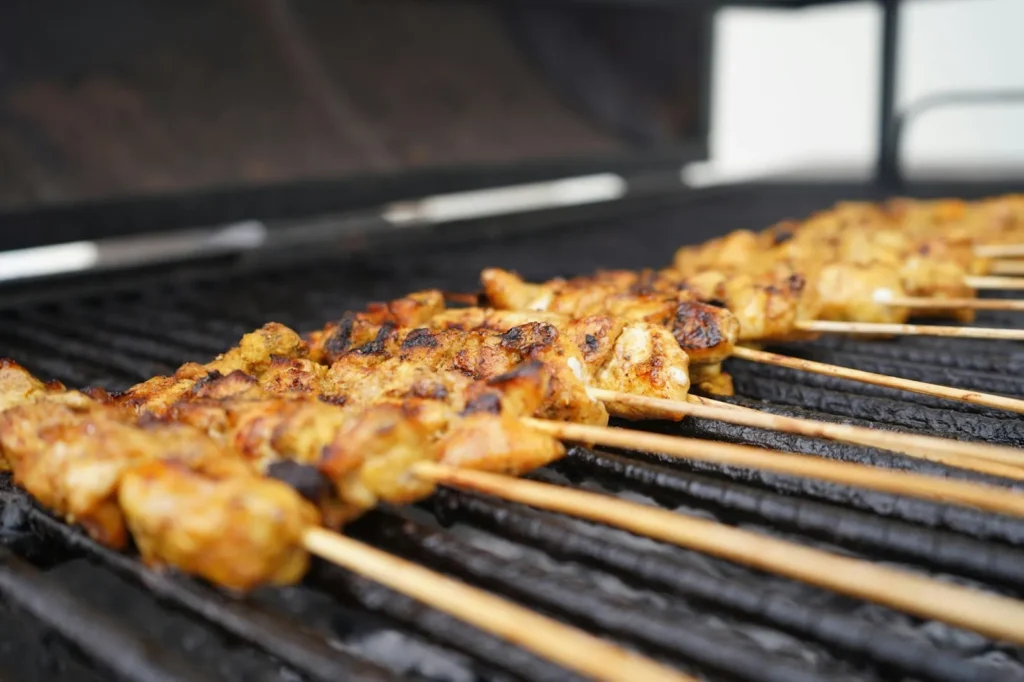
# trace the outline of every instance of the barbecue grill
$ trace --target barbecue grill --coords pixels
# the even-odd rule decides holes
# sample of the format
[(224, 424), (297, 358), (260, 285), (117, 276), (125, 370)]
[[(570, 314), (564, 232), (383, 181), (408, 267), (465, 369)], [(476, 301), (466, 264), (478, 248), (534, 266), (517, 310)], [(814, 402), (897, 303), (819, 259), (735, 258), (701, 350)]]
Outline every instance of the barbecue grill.
[[(225, 350), (246, 332), (272, 319), (306, 332), (365, 304), (428, 287), (472, 291), (484, 266), (506, 267), (534, 279), (614, 267), (657, 266), (677, 245), (809, 213), (843, 199), (882, 199), (892, 195), (981, 197), (1020, 187), (1010, 182), (852, 183), (764, 182), (696, 190), (668, 182), (681, 163), (704, 155), (703, 82), (695, 77), (680, 112), (693, 114), (669, 147), (654, 115), (622, 124), (613, 94), (602, 99), (592, 87), (545, 98), (562, 74), (547, 70), (556, 35), (575, 57), (569, 30), (610, 21), (612, 7), (539, 10), (396, 3), (392, 10), (348, 8), (348, 50), (374, 53), (355, 36), (389, 17), (398, 31), (418, 17), (460, 26), (459, 38), (477, 47), (500, 36), (534, 60), (537, 72), (506, 63), (509, 93), (532, 92), (522, 117), (541, 131), (546, 120), (571, 132), (553, 160), (504, 158), (531, 130), (525, 125), (499, 142), (478, 139), (502, 130), (486, 111), (465, 131), (465, 147), (490, 167), (455, 167), (456, 152), (416, 170), (385, 168), (395, 160), (379, 150), (352, 149), (356, 170), (270, 151), (291, 165), (273, 172), (336, 174), (340, 178), (300, 182), (284, 177), (224, 189), (216, 168), (198, 181), (180, 168), (165, 171), (172, 192), (154, 195), (129, 172), (89, 186), (78, 174), (96, 160), (61, 149), (31, 159), (59, 202), (33, 192), (1, 194), (0, 245), (48, 264), (0, 288), (0, 351), (47, 379), (116, 390)], [(712, 680), (1024, 680), (1024, 651), (984, 637), (627, 533), (480, 495), (443, 488), (420, 506), (374, 511), (346, 530), (358, 538)], [(318, 564), (303, 584), (237, 598), (172, 571), (150, 572), (135, 557), (106, 549), (44, 511), (3, 477), (0, 481), (0, 678), (64, 680), (567, 680), (568, 672), (373, 582), (335, 567)], [(1024, 519), (748, 469), (575, 447), (566, 458), (530, 477), (632, 499), (1013, 596), (1024, 594)], [(732, 359), (737, 402), (782, 414), (1024, 447), (1024, 421), (1010, 413)], [(1024, 347), (1015, 342), (912, 338), (880, 342), (837, 338), (780, 347), (787, 354), (956, 387), (1024, 397)], [(877, 450), (695, 419), (643, 428), (952, 477), (1015, 483)], [(555, 178), (585, 197), (496, 215), (458, 213), (459, 198), (422, 200), (429, 195)], [(258, 15), (285, 55), (319, 92), (317, 69), (295, 56), (294, 16), (269, 1)], [(222, 9), (184, 11), (201, 44), (248, 11)], [(494, 60), (458, 64), (474, 76), (451, 86), (457, 101), (467, 82), (484, 101)], [(11, 119), (10, 99), (0, 135), (40, 135), (42, 110)], [(348, 74), (351, 100), (361, 103), (360, 79), (394, 75), (401, 67), (368, 61), (365, 74)], [(438, 58), (423, 70), (442, 79), (452, 57), (429, 43), (413, 47)], [(232, 147), (240, 134), (222, 127), (223, 151), (242, 167), (245, 153)], [(982, 313), (978, 325), (1019, 326), (1013, 313)], [(103, 54), (92, 66), (114, 71), (114, 89), (132, 81)], [(614, 148), (630, 152), (566, 161), (574, 153)], [(157, 131), (188, 114), (153, 112)], [(532, 200), (537, 185), (497, 193)], [(681, 62), (699, 71), (705, 45)], [(667, 9), (633, 9), (642, 18), (665, 18)], [(337, 11), (313, 3), (301, 11), (328, 16)], [(160, 2), (150, 8), (186, 20)], [(430, 135), (405, 127), (391, 135)], [(470, 197), (479, 206), (494, 194)]]

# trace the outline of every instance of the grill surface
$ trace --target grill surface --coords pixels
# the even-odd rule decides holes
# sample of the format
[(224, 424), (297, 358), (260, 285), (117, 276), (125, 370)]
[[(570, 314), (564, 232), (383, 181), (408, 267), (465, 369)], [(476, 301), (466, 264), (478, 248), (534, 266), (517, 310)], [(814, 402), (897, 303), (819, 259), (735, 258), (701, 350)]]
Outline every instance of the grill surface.
[[(414, 509), (381, 509), (350, 527), (353, 535), (714, 680), (1024, 679), (1024, 651), (979, 636), (628, 534), (477, 495), (444, 490)], [(317, 679), (570, 680), (563, 671), (362, 578), (319, 564), (302, 586), (260, 592), (245, 600), (234, 599), (184, 577), (146, 571), (132, 557), (108, 551), (43, 513), (5, 480), (0, 488), (0, 594), (0, 668), (18, 679), (273, 680)], [(344, 257), (195, 280), (173, 279), (112, 293), (12, 307), (0, 314), (0, 355), (10, 355), (36, 372), (77, 386), (100, 385), (116, 390), (190, 360), (201, 360), (233, 344), (243, 332), (272, 319), (306, 330), (370, 301), (431, 286), (470, 291), (482, 266), (513, 267), (532, 279), (612, 267), (660, 266), (674, 246), (740, 227), (757, 227), (823, 207), (840, 197), (791, 187), (708, 192), (688, 201), (604, 219), (572, 222), (552, 231), (497, 237), (460, 231), (458, 242)], [(1024, 520), (775, 474), (626, 453), (604, 453), (575, 448), (567, 458), (533, 477), (641, 500), (806, 544), (888, 563), (1014, 596), (1024, 592)], [(773, 412), (1015, 445), (1024, 445), (1024, 422), (1014, 415), (786, 370), (731, 360), (740, 404), (768, 401)], [(890, 374), (1024, 397), (1016, 371), (1024, 362), (1024, 346), (1010, 342), (913, 339), (885, 342), (831, 339), (782, 348), (787, 353)], [(697, 420), (648, 428), (950, 476), (994, 480), (878, 451)], [(1020, 325), (1017, 317), (986, 315), (978, 324)]]

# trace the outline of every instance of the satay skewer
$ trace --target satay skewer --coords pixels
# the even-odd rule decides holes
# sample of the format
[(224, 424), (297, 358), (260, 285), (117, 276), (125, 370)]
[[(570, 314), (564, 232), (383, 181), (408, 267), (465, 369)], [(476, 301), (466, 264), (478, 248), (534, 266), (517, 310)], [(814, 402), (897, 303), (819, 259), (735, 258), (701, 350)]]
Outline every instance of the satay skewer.
[(1024, 258), (1024, 244), (980, 244), (972, 248), (973, 255), (980, 258)]
[[(484, 290), (489, 301), (498, 308), (524, 313), (533, 310), (539, 313), (577, 311), (574, 315), (599, 314), (602, 309), (614, 305), (620, 306), (626, 314), (647, 315), (650, 310), (671, 310), (674, 304), (678, 313), (708, 318), (710, 328), (704, 334), (696, 333), (692, 324), (680, 325), (680, 317), (659, 312), (656, 322), (670, 328), (682, 348), (689, 354), (695, 349), (699, 355), (691, 355), (691, 368), (700, 369), (700, 354), (708, 355), (713, 362), (739, 354), (733, 341), (746, 342), (790, 338), (832, 332), (854, 332), (870, 335), (884, 335), (909, 331), (960, 337), (1024, 339), (1024, 330), (1019, 330), (818, 321), (800, 321), (799, 307), (786, 306), (787, 313), (776, 312), (771, 319), (766, 312), (774, 309), (772, 300), (788, 295), (785, 289), (770, 291), (765, 287), (761, 298), (751, 299), (751, 308), (734, 317), (726, 309), (716, 313), (696, 307), (687, 300), (688, 292), (678, 295), (669, 291), (678, 283), (657, 273), (605, 272), (588, 277), (534, 284), (526, 282), (513, 273), (497, 269), (488, 269), (481, 276)], [(946, 387), (918, 382), (913, 389), (918, 393), (927, 393), (940, 397), (977, 403), (1020, 412), (1024, 403), (967, 391), (957, 392)], [(769, 323), (767, 335), (744, 333), (740, 319), (763, 307), (764, 317)], [(847, 376), (854, 380), (867, 380), (867, 376)], [(728, 334), (729, 322), (739, 333)], [(798, 298), (798, 292), (790, 290), (788, 294)], [(756, 362), (765, 360), (747, 356)], [(628, 309), (635, 305), (635, 313)], [(711, 392), (720, 392), (715, 386)]]
[(985, 445), (973, 448), (961, 441), (888, 431), (782, 416), (695, 397), (685, 402), (601, 389), (587, 389), (592, 396), (608, 403), (620, 403), (662, 414), (715, 420), (738, 425), (772, 430), (815, 438), (821, 438), (899, 452), (910, 456), (995, 475), (1024, 481), (1024, 450)]
[[(54, 385), (44, 385), (15, 364), (5, 360), (0, 363), (0, 437), (17, 481), (38, 499), (72, 521), (80, 521), (94, 538), (117, 549), (125, 546), (129, 529), (145, 560), (171, 563), (234, 589), (246, 589), (260, 582), (287, 583), (300, 579), (308, 560), (296, 546), (398, 591), (594, 680), (651, 679), (668, 682), (695, 682), (693, 678), (603, 640), (485, 592), (316, 525), (318, 518), (313, 506), (289, 486), (256, 473), (241, 454), (192, 427), (179, 424), (150, 422), (143, 428), (119, 404), (105, 404)], [(85, 471), (103, 470), (102, 477), (79, 475)], [(203, 516), (201, 523), (189, 523), (190, 516)], [(77, 498), (73, 503), (61, 491)]]
[(989, 270), (989, 274), (998, 276), (1007, 275), (1013, 276), (1024, 275), (1024, 260), (1005, 260), (1001, 261), (996, 261), (992, 263)]
[[(487, 494), (539, 508), (601, 523), (834, 591), (880, 604), (925, 618), (935, 619), (984, 634), (995, 639), (1024, 644), (1024, 602), (935, 580), (907, 571), (869, 563), (776, 539), (707, 520), (578, 490), (562, 489), (556, 494), (546, 485), (522, 479), (512, 479), (483, 472), (469, 471), (424, 462), (412, 468), (416, 474), (436, 483)], [(565, 423), (561, 434), (569, 439), (587, 441), (589, 428)]]
[(813, 333), (836, 333), (873, 336), (924, 336), (1000, 340), (1024, 340), (1024, 330), (1014, 329), (908, 324), (808, 320), (795, 322), (795, 328), (801, 331)]
[(944, 386), (850, 368), (793, 357), (740, 346), (735, 346), (733, 353), (733, 357), (763, 364), (769, 364), (844, 379), (936, 397), (964, 402), (990, 408), (1024, 413), (1024, 400)]
[(936, 298), (924, 297), (876, 295), (875, 302), (898, 307), (925, 310), (947, 309), (954, 308), (973, 310), (1004, 311), (1024, 311), (1024, 300), (1019, 299), (957, 298)]
[(1024, 290), (1024, 277), (988, 276), (968, 276), (964, 278), (964, 283), (971, 288), (981, 290)]
[[(993, 487), (930, 479), (913, 474), (876, 470), (871, 468), (704, 441), (680, 439), (608, 428), (527, 418), (516, 419), (534, 431), (553, 437), (586, 442), (601, 442), (620, 447), (644, 447), (654, 444), (656, 449), (743, 466), (769, 464), (770, 469), (798, 474), (832, 472), (824, 480), (855, 480), (833, 474), (841, 468), (858, 472), (857, 482), (884, 490), (920, 493), (926, 489), (928, 499), (974, 503), (991, 508), (1008, 506), (999, 502), (1000, 497), (1012, 493)], [(771, 560), (753, 564), (763, 569), (830, 588), (839, 592), (895, 606), (916, 614), (947, 619), (953, 618), (946, 610), (933, 606), (936, 598), (953, 598), (956, 605), (964, 607), (952, 622), (968, 627), (987, 627), (977, 615), (994, 606), (987, 596), (922, 578), (914, 578), (915, 592), (898, 597), (890, 593), (890, 583), (905, 589), (907, 582), (886, 580), (900, 575), (858, 560), (844, 559), (842, 575), (820, 576), (812, 563), (798, 568), (784, 558), (784, 549), (794, 550), (798, 561), (806, 562), (807, 558), (799, 545), (775, 540)], [(603, 520), (611, 525), (647, 532), (626, 517), (645, 518), (651, 508), (633, 503), (617, 503), (613, 498), (597, 495), (572, 496), (573, 491), (557, 486), (534, 484), (530, 488), (559, 509), (593, 519), (586, 505), (576, 512), (567, 500), (587, 499), (590, 504), (608, 504), (612, 511)], [(762, 547), (760, 535), (704, 521), (699, 529), (710, 536), (684, 545), (723, 556), (743, 544), (754, 549)], [(659, 519), (662, 531), (651, 535), (658, 538), (670, 537), (679, 544), (692, 525), (687, 517), (667, 513)], [(412, 461), (404, 471), (433, 482), (436, 472), (461, 471), (472, 477), (473, 473), (447, 468), (430, 461)], [(295, 442), (285, 430), (265, 424), (250, 432), (271, 443)], [(503, 497), (516, 486), (518, 479), (502, 476), (488, 477), (495, 485), (488, 491)], [(346, 410), (342, 396), (328, 393), (319, 395), (325, 410)], [(992, 618), (1013, 615), (1013, 608), (1024, 608), (1008, 600), (994, 603), (1001, 608), (989, 614)], [(310, 385), (290, 370), (276, 376), (289, 377), (283, 386)], [(1005, 499), (1016, 504), (1016, 513), (1024, 513), (1024, 496)], [(751, 564), (750, 552), (743, 556), (728, 557)], [(714, 537), (720, 530), (728, 539), (724, 545)], [(321, 451), (319, 444), (306, 441), (306, 446), (313, 451)], [(520, 398), (504, 404), (512, 408), (523, 403)], [(822, 556), (827, 563), (833, 555), (814, 552), (813, 557)], [(861, 577), (877, 582), (868, 586), (860, 585)], [(513, 373), (516, 380), (537, 374)], [(219, 395), (213, 384), (216, 379), (204, 387)], [(264, 451), (265, 445), (249, 442), (258, 451)], [(235, 379), (224, 377), (223, 381), (230, 385)], [(922, 481), (928, 482), (927, 489), (917, 486)], [(928, 590), (932, 585), (937, 589), (934, 595)], [(377, 438), (388, 436), (376, 430)], [(388, 370), (398, 371), (398, 367), (389, 365)], [(229, 436), (237, 441), (240, 434)], [(304, 435), (309, 429), (300, 428)], [(308, 422), (300, 420), (300, 427)]]
[(976, 507), (987, 511), (1015, 516), (1024, 516), (1024, 493), (998, 486), (943, 478), (809, 456), (742, 445), (644, 432), (616, 427), (603, 427), (529, 418), (524, 421), (531, 427), (560, 439), (619, 449), (650, 452), (671, 457), (764, 470), (917, 498)]
[[(644, 323), (622, 324), (621, 337), (613, 336), (614, 319), (593, 317), (575, 322), (553, 314), (493, 311), (479, 308), (464, 308), (419, 317), (416, 321), (437, 327), (440, 331), (379, 326), (365, 313), (360, 327), (354, 319), (345, 332), (349, 337), (378, 338), (380, 328), (396, 336), (390, 343), (400, 349), (403, 337), (431, 345), (431, 350), (404, 352), (446, 358), (450, 355), (433, 350), (437, 346), (456, 345), (471, 340), (473, 347), (488, 340), (508, 345), (514, 336), (534, 353), (545, 352), (549, 362), (570, 366), (576, 361), (577, 371), (565, 370), (566, 380), (573, 383), (587, 382), (587, 394), (603, 402), (610, 413), (628, 418), (681, 418), (685, 416), (700, 416), (721, 421), (879, 448), (989, 474), (1019, 479), (1024, 478), (1024, 471), (1006, 464), (1024, 465), (1024, 452), (1011, 448), (911, 434), (880, 432), (868, 428), (756, 413), (745, 414), (684, 402), (686, 386), (669, 380), (659, 384), (651, 381), (649, 377), (670, 375), (674, 371), (685, 379), (686, 357), (675, 348), (673, 338), (659, 327)], [(321, 350), (332, 343), (331, 331), (315, 341)], [(401, 307), (418, 299), (412, 297), (391, 303), (392, 308)], [(619, 349), (619, 339), (628, 337), (620, 352), (603, 352), (602, 347)], [(573, 342), (561, 343), (558, 335), (576, 338)], [(475, 364), (467, 358), (458, 362), (463, 366)], [(522, 324), (533, 317), (547, 321)], [(650, 343), (636, 343), (646, 336)], [(349, 351), (360, 355), (360, 348)], [(605, 371), (614, 363), (614, 371)], [(588, 330), (597, 335), (583, 334)]]

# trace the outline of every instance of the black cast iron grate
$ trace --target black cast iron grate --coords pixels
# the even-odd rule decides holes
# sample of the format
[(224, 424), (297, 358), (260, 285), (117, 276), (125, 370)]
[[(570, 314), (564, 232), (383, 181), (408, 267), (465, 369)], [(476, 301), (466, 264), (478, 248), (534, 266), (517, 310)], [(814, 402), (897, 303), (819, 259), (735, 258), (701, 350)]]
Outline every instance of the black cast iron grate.
[[(350, 528), (353, 535), (709, 678), (754, 680), (1024, 679), (1024, 651), (959, 630), (610, 529), (481, 496), (444, 490), (416, 508), (376, 511)], [(182, 576), (150, 572), (129, 556), (108, 551), (46, 515), (4, 479), (1, 487), (0, 628), (12, 644), (0, 646), (0, 668), (20, 679), (128, 679), (299, 680), (304, 679), (569, 680), (563, 671), (360, 577), (320, 564), (302, 585), (234, 598)], [(534, 278), (604, 267), (660, 264), (672, 244), (705, 236), (688, 225), (715, 231), (797, 215), (831, 201), (812, 194), (787, 205), (760, 193), (738, 213), (736, 198), (712, 193), (705, 199), (619, 219), (564, 226), (556, 232), (473, 239), (431, 248), (406, 248), (197, 281), (168, 280), (127, 291), (11, 308), (0, 313), (0, 355), (10, 355), (38, 373), (78, 386), (102, 385), (114, 390), (223, 350), (249, 329), (271, 319), (304, 329), (313, 328), (351, 308), (428, 286), (470, 290), (480, 269), (488, 264), (514, 267)], [(884, 562), (1010, 595), (1024, 596), (1024, 520), (764, 472), (575, 448), (565, 460), (534, 474), (536, 478), (637, 499), (802, 543)], [(776, 412), (1020, 446), (1024, 440), (1024, 422), (1013, 415), (733, 360), (739, 403), (766, 402)], [(1024, 383), (1013, 370), (1024, 361), (1024, 345), (1007, 342), (905, 340), (894, 342), (831, 340), (784, 348), (788, 353), (891, 374), (1024, 397)], [(693, 419), (680, 425), (652, 424), (650, 428), (956, 477), (986, 478), (882, 452)], [(1012, 327), (1021, 321), (1005, 315), (988, 319)]]

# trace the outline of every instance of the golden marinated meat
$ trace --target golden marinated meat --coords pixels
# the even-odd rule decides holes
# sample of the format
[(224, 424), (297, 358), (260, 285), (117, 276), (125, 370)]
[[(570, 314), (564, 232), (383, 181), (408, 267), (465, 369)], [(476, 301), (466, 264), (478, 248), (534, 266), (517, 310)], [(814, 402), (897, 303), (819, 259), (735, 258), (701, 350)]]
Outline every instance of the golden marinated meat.
[[(825, 285), (816, 285), (821, 266), (849, 265), (840, 271), (848, 291), (856, 290), (867, 298), (850, 302), (849, 316), (842, 315), (835, 295), (831, 297), (829, 319), (868, 321), (880, 317), (870, 307), (877, 297), (870, 289), (881, 268), (892, 268), (899, 276), (902, 290), (907, 296), (935, 298), (971, 297), (975, 292), (964, 283), (967, 275), (988, 273), (991, 262), (974, 256), (974, 245), (986, 243), (1024, 243), (1024, 200), (1012, 196), (971, 203), (955, 200), (921, 201), (895, 200), (883, 205), (847, 202), (813, 215), (801, 223), (787, 221), (758, 234), (742, 230), (704, 244), (680, 249), (676, 255), (674, 268), (688, 280), (709, 272), (718, 272), (720, 277), (751, 276), (757, 279), (776, 263), (787, 262), (810, 283), (809, 290), (821, 291)], [(930, 313), (953, 316), (965, 322), (974, 318), (971, 311), (935, 308)], [(752, 319), (744, 320), (739, 306), (727, 306), (741, 318), (741, 327), (753, 329)], [(904, 316), (885, 315), (891, 320), (905, 321), (909, 311), (904, 309)], [(854, 286), (851, 280), (863, 276), (864, 281)], [(829, 282), (836, 277), (836, 271), (830, 271)]]
[(899, 323), (905, 321), (909, 313), (908, 309), (884, 304), (888, 298), (907, 295), (902, 286), (902, 280), (892, 268), (874, 265), (860, 266), (843, 263), (833, 263), (822, 268), (816, 283), (821, 302), (818, 319), (827, 320), (852, 321), (872, 323)]
[(127, 539), (124, 520), (116, 500), (118, 487), (125, 472), (142, 463), (162, 459), (172, 459), (189, 466), (215, 459), (226, 469), (247, 473), (248, 467), (239, 459), (229, 463), (223, 450), (212, 440), (185, 425), (150, 422), (138, 425), (129, 411), (113, 406), (95, 404), (75, 407), (43, 400), (7, 409), (0, 417), (0, 445), (14, 472), (14, 480), (45, 505), (72, 523), (80, 523), (92, 537), (110, 546), (122, 547)]
[(354, 313), (346, 313), (339, 322), (329, 324), (323, 329), (309, 334), (309, 356), (315, 361), (328, 365), (351, 350), (366, 345), (374, 340), (383, 326), (414, 328), (425, 326), (431, 318), (445, 310), (444, 294), (436, 290), (424, 290), (387, 303), (374, 302), (368, 305), (365, 311)]
[[(496, 455), (483, 450), (471, 451), (466, 434), (479, 432), (495, 439), (514, 425), (517, 433), (523, 430), (519, 418), (537, 413), (546, 397), (549, 373), (543, 363), (531, 362), (508, 373), (474, 383), (460, 374), (419, 367), (409, 360), (390, 358), (369, 366), (373, 373), (366, 375), (366, 366), (339, 359), (326, 375), (314, 369), (306, 378), (299, 375), (306, 362), (293, 360), (290, 375), (296, 381), (267, 384), (261, 377), (247, 377), (238, 372), (205, 380), (200, 388), (164, 412), (166, 417), (200, 428), (224, 445), (228, 445), (261, 470), (268, 470), (281, 461), (314, 467), (334, 483), (335, 495), (318, 501), (326, 524), (339, 525), (383, 501), (405, 504), (429, 494), (433, 487), (408, 472), (413, 463), (445, 457), (437, 442), (454, 428), (461, 434), (460, 464), (478, 460), (482, 469)], [(549, 437), (536, 434), (525, 440), (513, 451), (506, 445), (502, 457), (521, 456), (523, 468), (535, 466), (532, 462), (548, 461), (554, 448)], [(462, 427), (459, 412), (487, 415), (472, 419), (473, 430)], [(447, 390), (425, 389), (423, 381), (435, 382), (448, 377)], [(296, 396), (293, 391), (296, 384), (311, 388), (308, 395)], [(266, 371), (280, 375), (281, 364)], [(517, 437), (507, 432), (503, 438), (510, 442)], [(478, 435), (474, 443), (487, 445)], [(366, 359), (357, 353), (346, 357)], [(282, 390), (275, 396), (274, 386)]]
[[(500, 333), (485, 329), (462, 330), (452, 329), (390, 329), (386, 325), (373, 341), (344, 355), (333, 363), (327, 375), (326, 382), (346, 381), (350, 386), (347, 391), (356, 392), (352, 377), (360, 376), (370, 394), (377, 391), (376, 385), (390, 382), (389, 375), (399, 372), (402, 364), (436, 371), (461, 374), (472, 380), (489, 379), (503, 374), (528, 361), (541, 360), (549, 374), (546, 398), (536, 416), (580, 423), (607, 424), (608, 414), (602, 403), (589, 397), (583, 377), (583, 362), (581, 353), (571, 340), (562, 337), (554, 326), (542, 323), (528, 323)], [(449, 392), (459, 384), (452, 374), (435, 375), (444, 391)]]
[(729, 274), (712, 270), (704, 271), (686, 279), (686, 285), (702, 299), (720, 302), (733, 314), (739, 325), (738, 339), (742, 341), (782, 340), (806, 339), (808, 335), (797, 328), (797, 322), (818, 319), (821, 303), (820, 292), (808, 278), (787, 262), (779, 262), (770, 270), (756, 276), (744, 273)]
[[(465, 308), (448, 310), (432, 319), (431, 324), (444, 328), (464, 329), (483, 328), (505, 333), (533, 319), (552, 325), (581, 352), (581, 371), (587, 386), (668, 399), (685, 400), (690, 386), (689, 359), (668, 330), (663, 327), (643, 322), (627, 322), (615, 317), (597, 315), (575, 320), (552, 313)], [(610, 407), (613, 414), (627, 418), (645, 417), (629, 406), (616, 404)]]
[(31, 402), (57, 394), (63, 393), (66, 389), (60, 382), (45, 383), (33, 376), (17, 363), (7, 358), (0, 358), (0, 412), (14, 406)]
[(694, 364), (721, 362), (731, 354), (739, 332), (739, 325), (733, 315), (726, 310), (700, 301), (689, 291), (677, 291), (672, 294), (656, 291), (634, 291), (635, 281), (628, 287), (622, 287), (629, 280), (607, 273), (594, 278), (579, 278), (572, 280), (554, 280), (540, 285), (527, 283), (515, 274), (497, 269), (483, 271), (481, 278), (487, 298), (495, 308), (552, 312), (572, 318), (582, 318), (594, 315), (608, 315), (636, 322), (645, 322), (667, 328)]
[(372, 406), (347, 419), (347, 423), (330, 438), (322, 443), (319, 467), (333, 482), (351, 518), (373, 507), (381, 500), (399, 504), (412, 502), (431, 494), (433, 485), (410, 473), (410, 467), (420, 461), (438, 461), (441, 455), (434, 441), (456, 415), (442, 404), (429, 401), (419, 401), (414, 403)]
[[(565, 454), (559, 441), (526, 427), (520, 416), (536, 411), (547, 394), (548, 370), (538, 360), (466, 387), (461, 402), (467, 414), (463, 417), (441, 400), (389, 399), (367, 406), (343, 406), (344, 396), (321, 393), (327, 376), (321, 368), (296, 359), (263, 364), (260, 376), (215, 370), (193, 383), (182, 399), (168, 406), (159, 401), (160, 417), (82, 396), (78, 402), (62, 403), (48, 396), (60, 388), (45, 386), (11, 363), (0, 368), (0, 382), (9, 408), (0, 413), (0, 448), (10, 460), (16, 481), (47, 506), (109, 546), (124, 547), (130, 530), (147, 564), (169, 564), (234, 589), (248, 589), (261, 583), (292, 583), (304, 573), (308, 559), (300, 544), (303, 531), (313, 523), (341, 524), (383, 500), (402, 505), (429, 495), (433, 486), (414, 475), (412, 467), (418, 462), (439, 460), (465, 467), (522, 472)], [(321, 512), (286, 484), (259, 475), (283, 462), (313, 468), (333, 483), (334, 495), (315, 497)]]
[(143, 560), (150, 565), (170, 565), (229, 588), (244, 590), (263, 584), (291, 584), (302, 578), (308, 566), (308, 556), (301, 544), (303, 531), (320, 521), (315, 508), (285, 484), (252, 474), (241, 474), (232, 467), (225, 468), (221, 459), (213, 459), (187, 464), (171, 459), (150, 461), (128, 469), (123, 475), (117, 498)]
[(526, 426), (521, 419), (508, 415), (473, 413), (457, 421), (440, 440), (437, 445), (441, 462), (452, 466), (513, 475), (521, 475), (565, 456), (564, 446), (557, 440)]
[(143, 410), (151, 414), (160, 414), (191, 391), (196, 384), (211, 373), (228, 374), (236, 370), (250, 374), (260, 373), (269, 367), (275, 357), (292, 358), (306, 356), (308, 349), (306, 343), (296, 332), (278, 323), (268, 323), (258, 330), (243, 336), (238, 345), (204, 365), (189, 363), (178, 369), (174, 375), (155, 377), (132, 388), (116, 397), (117, 401), (136, 410)]

